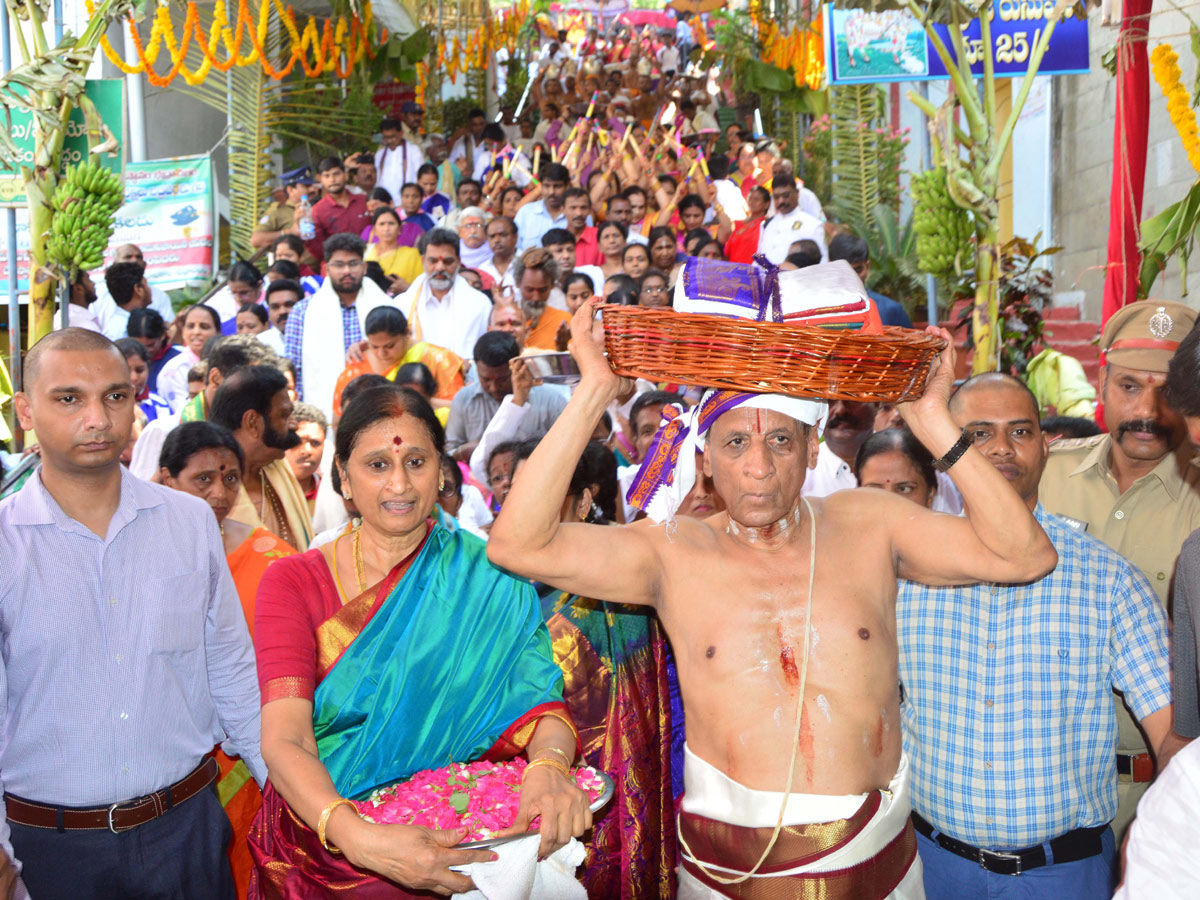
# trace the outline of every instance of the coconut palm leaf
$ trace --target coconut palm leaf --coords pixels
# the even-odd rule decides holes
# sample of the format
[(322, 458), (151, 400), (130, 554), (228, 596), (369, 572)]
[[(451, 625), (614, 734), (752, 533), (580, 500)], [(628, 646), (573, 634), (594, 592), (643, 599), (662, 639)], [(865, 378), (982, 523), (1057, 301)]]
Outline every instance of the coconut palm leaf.
[[(298, 65), (283, 81), (272, 80), (258, 64), (232, 67), (224, 76), (214, 70), (202, 84), (191, 86), (179, 79), (172, 86), (228, 116), (228, 124), (230, 245), (235, 254), (245, 258), (253, 254), (249, 239), (271, 193), (273, 176), (278, 174), (271, 155), (274, 151), (286, 157), (299, 147), (303, 152), (303, 163), (313, 164), (318, 156), (341, 153), (347, 146), (368, 145), (381, 115), (371, 101), (371, 88), (362, 65), (343, 83), (331, 75), (308, 78)], [(282, 29), (272, 27), (264, 42), (264, 52), (281, 66)], [(195, 42), (188, 49), (187, 66), (194, 71), (204, 60)], [(177, 34), (182, 32), (183, 10), (172, 10)]]
[(880, 200), (877, 121), (884, 117), (883, 93), (876, 85), (839, 85), (830, 88), (831, 97), (830, 106), (832, 142), (831, 168), (833, 181), (830, 210), (837, 219), (868, 239), (873, 227), (874, 211)]

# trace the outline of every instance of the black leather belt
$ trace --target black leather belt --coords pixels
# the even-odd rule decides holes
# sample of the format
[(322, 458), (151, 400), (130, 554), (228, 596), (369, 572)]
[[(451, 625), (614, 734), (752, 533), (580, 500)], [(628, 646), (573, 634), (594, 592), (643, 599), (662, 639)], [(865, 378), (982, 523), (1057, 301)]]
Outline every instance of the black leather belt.
[[(930, 823), (913, 811), (912, 820), (917, 832), (932, 840), (945, 850), (977, 863), (985, 870), (996, 874), (1015, 875), (1047, 865), (1048, 861), (1044, 845), (1013, 851), (989, 851), (964, 843), (936, 830)], [(1074, 862), (1096, 856), (1103, 852), (1102, 837), (1107, 825), (1075, 829), (1049, 841), (1054, 864)]]

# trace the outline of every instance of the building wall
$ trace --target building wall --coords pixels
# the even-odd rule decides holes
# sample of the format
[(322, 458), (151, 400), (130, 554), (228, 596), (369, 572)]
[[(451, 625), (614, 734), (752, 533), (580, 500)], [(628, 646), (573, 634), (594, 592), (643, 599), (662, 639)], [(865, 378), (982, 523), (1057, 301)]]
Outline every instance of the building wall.
[[(1084, 319), (1099, 320), (1103, 295), (1112, 173), (1115, 163), (1113, 146), (1116, 81), (1102, 66), (1102, 56), (1115, 45), (1118, 29), (1100, 26), (1100, 9), (1090, 9), (1090, 74), (1065, 76), (1056, 78), (1052, 154), (1055, 220), (1054, 241), (1065, 249), (1054, 259), (1055, 284), (1060, 304), (1080, 305)], [(1150, 90), (1150, 122), (1143, 220), (1182, 198), (1196, 178), (1168, 116), (1165, 98), (1151, 75)], [(1190, 87), (1196, 64), (1188, 45), (1188, 22), (1183, 14), (1160, 3), (1151, 18), (1148, 50), (1165, 39), (1179, 51), (1184, 84)], [(1165, 278), (1156, 282), (1152, 296), (1184, 301), (1178, 264), (1169, 262)], [(1200, 289), (1193, 273), (1193, 289)]]

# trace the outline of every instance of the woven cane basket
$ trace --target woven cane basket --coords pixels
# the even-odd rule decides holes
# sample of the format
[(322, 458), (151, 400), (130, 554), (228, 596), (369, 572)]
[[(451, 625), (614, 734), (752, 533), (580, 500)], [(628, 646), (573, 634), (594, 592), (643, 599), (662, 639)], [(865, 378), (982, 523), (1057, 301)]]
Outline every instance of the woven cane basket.
[(945, 340), (915, 330), (885, 327), (883, 334), (786, 324), (637, 307), (610, 305), (601, 307), (609, 362), (616, 374), (713, 388), (861, 401), (898, 402), (919, 398), (925, 389), (932, 360), (945, 348)]

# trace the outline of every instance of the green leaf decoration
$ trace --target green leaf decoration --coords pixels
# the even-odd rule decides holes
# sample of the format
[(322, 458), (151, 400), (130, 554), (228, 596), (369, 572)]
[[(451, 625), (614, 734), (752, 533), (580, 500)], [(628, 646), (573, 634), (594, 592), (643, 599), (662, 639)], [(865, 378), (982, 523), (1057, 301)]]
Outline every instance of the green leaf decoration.
[(449, 803), (458, 815), (462, 815), (467, 812), (469, 805), (469, 794), (462, 792), (455, 792), (449, 799)]
[(404, 55), (410, 63), (414, 64), (424, 58), (429, 52), (431, 48), (431, 42), (430, 33), (425, 29), (419, 29), (404, 39), (401, 45)]
[(1141, 238), (1139, 246), (1143, 259), (1140, 275), (1139, 298), (1147, 297), (1157, 278), (1164, 270), (1168, 259), (1175, 255), (1179, 257), (1183, 282), (1183, 293), (1186, 297), (1186, 266), (1195, 242), (1197, 230), (1200, 225), (1200, 179), (1191, 186), (1183, 199), (1165, 209), (1157, 215), (1141, 223)]

